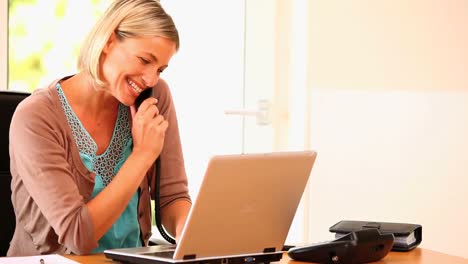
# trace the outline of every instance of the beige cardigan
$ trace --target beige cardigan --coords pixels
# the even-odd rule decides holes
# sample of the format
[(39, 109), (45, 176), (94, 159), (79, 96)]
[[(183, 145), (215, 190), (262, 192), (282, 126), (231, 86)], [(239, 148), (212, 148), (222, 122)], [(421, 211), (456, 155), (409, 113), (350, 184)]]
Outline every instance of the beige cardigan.
[[(82, 162), (70, 128), (60, 102), (54, 81), (48, 88), (38, 89), (18, 106), (12, 120), (10, 130), (10, 151), (12, 182), (12, 201), (16, 216), (16, 227), (7, 256), (19, 256), (58, 253), (87, 254), (98, 245), (94, 238), (93, 225), (86, 206), (93, 190), (95, 174), (87, 170)], [(161, 165), (160, 202), (162, 208), (178, 199), (185, 199), (190, 201), (175, 109), (168, 86), (164, 81), (160, 80), (154, 90), (160, 112), (169, 123), (161, 156)], [(140, 185), (138, 212), (142, 241), (146, 246), (151, 235), (150, 195), (154, 199), (152, 189), (155, 185), (155, 176), (151, 169)]]

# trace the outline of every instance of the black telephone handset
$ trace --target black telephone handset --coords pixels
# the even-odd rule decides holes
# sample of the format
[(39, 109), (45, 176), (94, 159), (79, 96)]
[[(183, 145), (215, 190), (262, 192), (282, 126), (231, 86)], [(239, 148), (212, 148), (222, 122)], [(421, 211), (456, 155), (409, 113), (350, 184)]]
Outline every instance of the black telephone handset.
[(136, 98), (135, 103), (136, 108), (138, 109), (142, 102), (146, 99), (154, 96), (153, 92), (153, 88), (146, 88), (146, 89), (142, 91), (138, 97)]
[[(160, 206), (160, 193), (159, 195), (161, 168), (160, 162), (161, 154), (157, 159), (154, 166), (155, 172), (156, 181), (155, 185), (155, 219), (156, 225), (162, 237), (171, 244), (175, 244), (176, 242), (166, 231), (162, 225), (161, 219)], [(147, 88), (142, 91), (135, 101), (135, 105), (138, 111), (139, 107), (144, 100), (150, 97), (154, 97), (153, 88)]]

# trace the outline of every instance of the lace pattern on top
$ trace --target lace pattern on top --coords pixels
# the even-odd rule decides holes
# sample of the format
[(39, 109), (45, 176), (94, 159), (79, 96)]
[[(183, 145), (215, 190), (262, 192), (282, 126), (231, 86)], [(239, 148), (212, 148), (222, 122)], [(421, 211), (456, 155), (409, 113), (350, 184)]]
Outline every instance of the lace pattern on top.
[(76, 143), (81, 154), (87, 156), (91, 159), (93, 171), (102, 178), (103, 183), (106, 187), (110, 183), (115, 175), (114, 170), (124, 157), (123, 156), (123, 151), (125, 147), (132, 138), (131, 132), (129, 112), (129, 108), (119, 103), (118, 115), (110, 144), (103, 154), (99, 155), (96, 155), (97, 149), (97, 145), (86, 129), (84, 127), (70, 106), (59, 83), (57, 83), (56, 88), (58, 92), (60, 101), (64, 110), (68, 122), (70, 126)]

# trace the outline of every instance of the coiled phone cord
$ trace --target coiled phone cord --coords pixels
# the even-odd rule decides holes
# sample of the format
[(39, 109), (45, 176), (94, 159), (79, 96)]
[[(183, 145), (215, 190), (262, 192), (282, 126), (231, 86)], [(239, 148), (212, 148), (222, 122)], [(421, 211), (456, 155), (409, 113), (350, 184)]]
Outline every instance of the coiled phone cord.
[(155, 215), (156, 225), (162, 237), (167, 241), (172, 244), (176, 244), (176, 242), (166, 231), (162, 225), (161, 219), (160, 206), (160, 184), (161, 164), (160, 157), (158, 157), (155, 163), (155, 175), (156, 179), (155, 194)]

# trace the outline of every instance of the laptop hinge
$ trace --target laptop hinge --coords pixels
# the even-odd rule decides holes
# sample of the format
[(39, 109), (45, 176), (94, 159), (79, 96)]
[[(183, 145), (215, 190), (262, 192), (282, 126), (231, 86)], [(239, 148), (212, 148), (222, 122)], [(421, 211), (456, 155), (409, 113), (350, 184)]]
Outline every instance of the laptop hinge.
[(276, 252), (276, 248), (274, 247), (270, 248), (266, 248), (263, 250), (263, 254), (264, 253)]
[(183, 260), (196, 259), (196, 254), (187, 254), (189, 255), (184, 255), (183, 258)]

